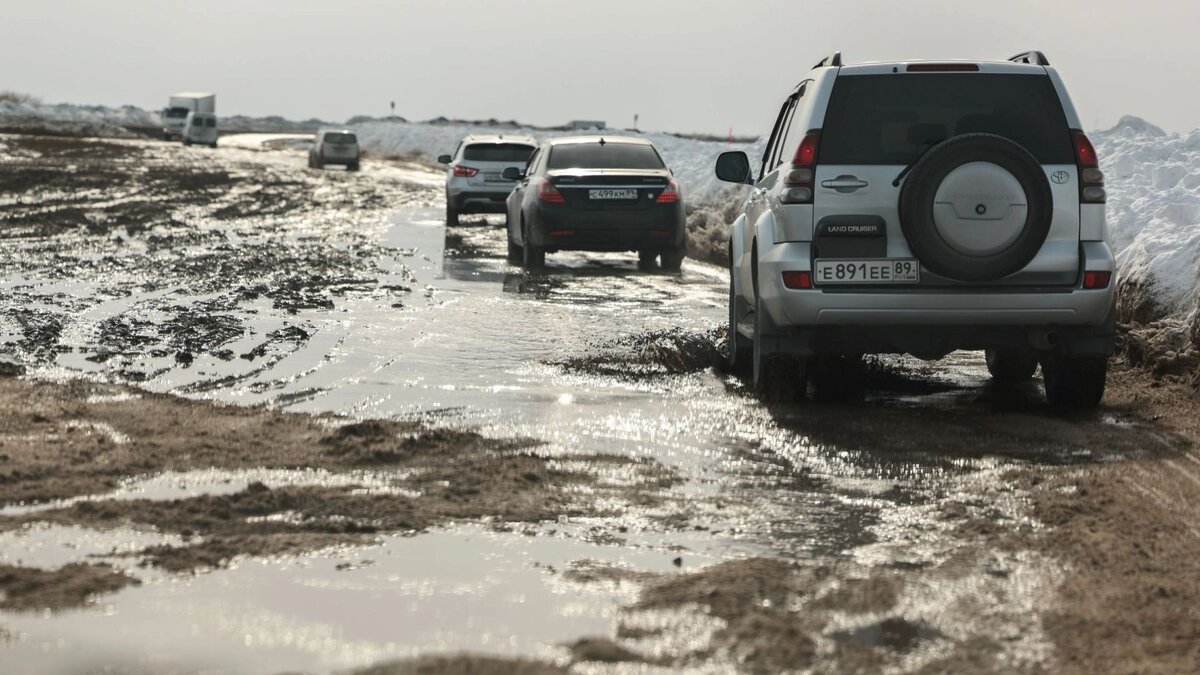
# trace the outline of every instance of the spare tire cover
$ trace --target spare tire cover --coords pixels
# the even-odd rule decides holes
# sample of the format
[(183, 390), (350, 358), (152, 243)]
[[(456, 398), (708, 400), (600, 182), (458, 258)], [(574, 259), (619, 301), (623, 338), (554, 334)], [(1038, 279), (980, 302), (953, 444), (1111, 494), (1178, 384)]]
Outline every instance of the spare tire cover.
[(998, 280), (1021, 270), (1038, 254), (1049, 232), (1053, 214), (1053, 196), (1044, 169), (1025, 148), (1002, 136), (981, 133), (956, 136), (930, 149), (910, 170), (900, 194), (899, 213), (901, 227), (911, 249), (922, 265), (939, 276), (962, 281), (981, 282)]

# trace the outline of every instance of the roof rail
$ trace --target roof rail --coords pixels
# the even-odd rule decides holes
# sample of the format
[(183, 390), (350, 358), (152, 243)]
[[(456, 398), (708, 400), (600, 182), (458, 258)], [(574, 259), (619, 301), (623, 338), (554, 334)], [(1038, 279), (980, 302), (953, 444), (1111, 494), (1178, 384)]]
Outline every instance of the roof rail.
[(1045, 55), (1039, 51), (1034, 50), (1018, 54), (1008, 59), (1008, 61), (1016, 63), (1022, 63), (1043, 66), (1051, 65)]
[(813, 66), (814, 69), (824, 67), (840, 67), (842, 64), (842, 53), (840, 51), (832, 53), (832, 55), (824, 58), (819, 62)]

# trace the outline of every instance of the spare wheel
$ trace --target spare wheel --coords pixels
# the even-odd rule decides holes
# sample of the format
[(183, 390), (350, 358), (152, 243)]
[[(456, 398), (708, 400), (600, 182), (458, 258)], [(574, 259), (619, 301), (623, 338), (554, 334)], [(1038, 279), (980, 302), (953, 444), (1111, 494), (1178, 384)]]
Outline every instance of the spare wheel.
[(1050, 229), (1053, 212), (1053, 200), (1048, 180), (1042, 166), (1025, 148), (1002, 136), (981, 133), (956, 136), (933, 147), (910, 169), (900, 194), (899, 217), (908, 245), (922, 265), (939, 276), (972, 283), (999, 280), (1024, 268), (1040, 250)]

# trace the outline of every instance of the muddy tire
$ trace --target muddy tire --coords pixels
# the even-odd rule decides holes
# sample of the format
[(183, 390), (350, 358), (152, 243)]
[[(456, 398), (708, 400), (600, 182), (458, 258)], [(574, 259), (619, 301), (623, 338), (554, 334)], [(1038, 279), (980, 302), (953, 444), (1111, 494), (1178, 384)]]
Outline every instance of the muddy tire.
[(525, 270), (530, 271), (541, 271), (545, 266), (545, 250), (533, 244), (530, 240), (527, 228), (524, 232), (524, 239), (525, 243), (522, 247), (522, 265)]
[(642, 271), (652, 271), (658, 268), (657, 262), (658, 251), (643, 250), (638, 252), (638, 269)]
[(727, 344), (726, 367), (732, 373), (739, 375), (746, 375), (752, 372), (753, 365), (752, 360), (754, 356), (753, 342), (740, 334), (737, 327), (738, 321), (748, 313), (747, 303), (735, 292), (733, 272), (731, 271), (729, 290), (729, 320), (727, 332)]
[(989, 372), (995, 381), (1005, 383), (1017, 383), (1029, 381), (1035, 374), (1038, 366), (1038, 359), (1036, 353), (1027, 350), (1007, 349), (987, 349), (985, 353), (986, 364)]
[(318, 156), (313, 159), (312, 164), (313, 168), (320, 170), (324, 169), (324, 164), (322, 159)]
[(185, 147), (193, 145), (190, 139), (184, 138), (182, 142), (182, 143)]
[(1094, 408), (1099, 405), (1104, 393), (1107, 373), (1108, 359), (1104, 356), (1067, 358), (1059, 357), (1043, 360), (1042, 367), (1045, 391), (1048, 402), (1055, 408), (1077, 410)]
[(452, 202), (447, 195), (446, 212), (446, 226), (459, 226), (459, 215), (453, 206)]
[(806, 388), (807, 380), (799, 362), (791, 355), (770, 352), (770, 336), (774, 334), (775, 327), (767, 315), (760, 298), (756, 301), (755, 322), (755, 338), (752, 351), (752, 386), (756, 395), (766, 402), (790, 402), (802, 397)]
[(358, 172), (360, 169), (360, 164), (357, 162), (355, 162), (347, 165), (347, 171), (354, 172)]
[(662, 270), (670, 272), (681, 272), (682, 264), (686, 256), (686, 249), (670, 247), (663, 250), (660, 255)]
[(511, 235), (507, 235), (507, 263), (515, 265), (519, 265), (523, 263), (523, 252), (522, 247), (518, 245), (512, 240)]

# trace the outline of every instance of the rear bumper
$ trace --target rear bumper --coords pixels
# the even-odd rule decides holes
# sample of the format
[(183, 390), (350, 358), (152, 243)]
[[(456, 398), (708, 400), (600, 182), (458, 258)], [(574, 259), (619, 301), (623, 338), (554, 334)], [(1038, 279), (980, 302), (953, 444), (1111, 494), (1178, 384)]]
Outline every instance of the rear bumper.
[(455, 210), (461, 213), (505, 213), (507, 209), (506, 200), (511, 191), (511, 187), (493, 189), (478, 189), (474, 188), (467, 190), (447, 191), (447, 200)]
[(320, 156), (320, 160), (323, 164), (346, 165), (356, 164), (360, 162), (358, 155), (332, 155), (324, 154)]
[(551, 251), (559, 250), (609, 251), (656, 250), (666, 248), (678, 248), (684, 246), (685, 216), (681, 205), (662, 205), (643, 210), (613, 211), (583, 211), (564, 205), (546, 205), (535, 208), (530, 218), (530, 237), (534, 244)]
[[(782, 335), (804, 336), (797, 350), (804, 351), (804, 344), (825, 350), (876, 352), (903, 351), (916, 353), (923, 344), (930, 352), (996, 347), (1030, 347), (1078, 353), (1111, 353), (1115, 344), (1115, 281), (1106, 289), (1084, 290), (1079, 283), (1072, 287), (973, 287), (936, 289), (895, 287), (788, 289), (782, 284), (782, 272), (811, 270), (811, 243), (790, 243), (775, 245), (759, 262), (759, 288), (768, 314)], [(1106, 242), (1085, 242), (1080, 246), (1085, 270), (1115, 271), (1115, 262)]]

